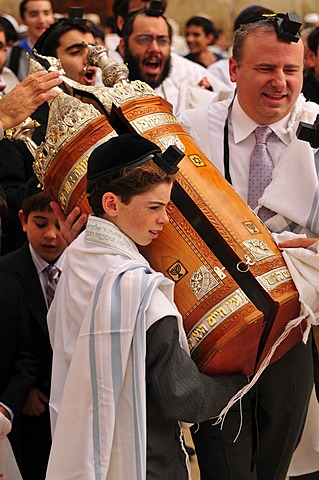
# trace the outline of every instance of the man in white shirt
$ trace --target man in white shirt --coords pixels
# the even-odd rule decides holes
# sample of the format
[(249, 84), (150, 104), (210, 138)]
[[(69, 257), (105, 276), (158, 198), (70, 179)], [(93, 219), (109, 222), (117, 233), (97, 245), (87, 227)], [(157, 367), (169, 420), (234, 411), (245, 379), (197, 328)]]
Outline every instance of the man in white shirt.
[[(180, 119), (200, 147), (243, 197), (248, 201), (249, 172), (250, 158), (255, 142), (254, 129), (259, 126), (270, 126), (272, 133), (268, 146), (274, 165), (271, 181), (259, 198), (255, 213), (267, 206), (274, 214), (265, 223), (271, 231), (289, 230), (318, 236), (318, 222), (316, 215), (318, 204), (317, 197), (319, 190), (316, 153), (308, 143), (297, 139), (296, 131), (300, 121), (313, 123), (319, 110), (318, 106), (309, 102), (305, 103), (300, 94), (302, 86), (304, 46), (298, 35), (282, 38), (281, 19), (276, 16), (268, 19), (244, 25), (235, 33), (233, 55), (230, 61), (230, 77), (237, 87), (237, 94), (233, 101), (218, 102), (202, 108), (183, 112)], [(203, 480), (218, 479), (284, 480), (294, 450), (300, 439), (313, 382), (312, 346), (310, 338), (305, 346), (301, 341), (279, 360), (267, 368), (257, 383), (256, 391), (243, 413), (243, 426), (238, 439), (233, 442), (239, 427), (235, 420), (236, 412), (226, 422), (221, 433), (207, 422), (199, 427), (193, 436), (196, 447)], [(207, 451), (224, 452), (225, 460), (224, 469), (215, 476), (219, 461), (207, 455)], [(261, 170), (258, 177), (265, 175)]]
[(171, 68), (172, 60), (171, 51), (172, 31), (166, 19), (162, 14), (158, 14), (150, 9), (145, 9), (130, 15), (124, 24), (119, 49), (129, 69), (129, 79), (134, 80), (138, 79), (146, 82), (155, 89), (156, 93), (168, 100), (173, 106), (173, 113), (177, 114), (186, 108), (190, 108), (200, 105), (205, 105), (209, 103), (220, 99), (220, 93), (203, 89), (196, 85), (198, 82), (176, 80), (171, 73)]

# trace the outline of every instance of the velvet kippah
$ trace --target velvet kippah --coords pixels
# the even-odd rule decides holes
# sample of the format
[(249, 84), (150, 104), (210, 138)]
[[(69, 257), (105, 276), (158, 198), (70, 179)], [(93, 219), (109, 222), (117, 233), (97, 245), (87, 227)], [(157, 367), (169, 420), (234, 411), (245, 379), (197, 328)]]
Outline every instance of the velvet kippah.
[(136, 134), (122, 134), (122, 135), (112, 138), (95, 149), (91, 154), (88, 160), (87, 177), (89, 180), (97, 177), (103, 174), (107, 175), (122, 169), (126, 169), (128, 171), (144, 163), (149, 159), (151, 155), (160, 154), (161, 152), (160, 148), (154, 143)]

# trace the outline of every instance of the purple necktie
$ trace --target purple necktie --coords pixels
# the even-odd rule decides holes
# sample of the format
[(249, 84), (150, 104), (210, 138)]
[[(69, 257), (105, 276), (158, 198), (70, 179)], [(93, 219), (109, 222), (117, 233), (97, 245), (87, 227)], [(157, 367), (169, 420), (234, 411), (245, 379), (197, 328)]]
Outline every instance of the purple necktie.
[[(273, 167), (274, 167), (272, 158), (267, 145), (267, 142), (273, 132), (270, 127), (265, 126), (255, 128), (256, 143), (252, 152), (250, 160), (249, 180), (248, 199), (248, 203), (253, 210), (258, 206), (258, 202), (262, 195), (265, 189), (269, 184), (271, 180)], [(265, 221), (274, 215), (274, 212), (265, 207), (261, 207), (257, 214), (262, 221)]]

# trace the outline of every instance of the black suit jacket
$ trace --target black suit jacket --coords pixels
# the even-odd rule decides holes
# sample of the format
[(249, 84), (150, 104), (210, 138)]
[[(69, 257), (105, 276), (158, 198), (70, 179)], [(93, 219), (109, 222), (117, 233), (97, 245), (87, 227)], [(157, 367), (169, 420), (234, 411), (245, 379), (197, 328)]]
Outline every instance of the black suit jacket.
[[(15, 250), (23, 245), (27, 239), (25, 234), (22, 230), (18, 215), (24, 195), (27, 182), (34, 172), (32, 167), (34, 159), (27, 147), (23, 142), (12, 142), (4, 138), (0, 143), (0, 183), (5, 191), (9, 212), (7, 216), (3, 219), (2, 226), (3, 232), (1, 250), (2, 255)], [(41, 126), (36, 129), (32, 137), (35, 142), (39, 145), (44, 139), (48, 114), (48, 106), (46, 102), (38, 108), (31, 117), (38, 121)]]
[(35, 386), (47, 395), (49, 395), (51, 378), (52, 356), (52, 351), (50, 343), (46, 317), (47, 313), (47, 309), (43, 293), (37, 271), (32, 259), (28, 242), (19, 249), (4, 256), (0, 257), (0, 270), (15, 278), (22, 286), (27, 303), (30, 320), (31, 330), (30, 329), (35, 352), (38, 359), (38, 373)]
[(21, 410), (28, 396), (30, 390), (35, 381), (37, 369), (37, 362), (32, 350), (30, 335), (29, 321), (22, 288), (20, 284), (15, 280), (0, 271), (0, 401), (9, 407), (15, 415)]

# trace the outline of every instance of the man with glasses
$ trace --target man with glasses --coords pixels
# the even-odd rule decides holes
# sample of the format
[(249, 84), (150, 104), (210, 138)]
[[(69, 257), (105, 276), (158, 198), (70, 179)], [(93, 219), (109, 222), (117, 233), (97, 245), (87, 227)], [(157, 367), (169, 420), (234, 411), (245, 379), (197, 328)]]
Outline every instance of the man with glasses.
[[(317, 152), (309, 144), (298, 139), (296, 132), (300, 121), (313, 123), (318, 112), (318, 105), (304, 100), (300, 93), (302, 88), (304, 59), (304, 45), (298, 32), (294, 34), (299, 23), (292, 13), (285, 16), (278, 14), (241, 25), (234, 34), (233, 55), (229, 61), (230, 80), (237, 84), (234, 99), (182, 113), (180, 119), (185, 128), (218, 169), (249, 204), (272, 232), (286, 232), (303, 233), (308, 236), (318, 236), (318, 189)], [(284, 480), (294, 451), (300, 439), (314, 380), (312, 352), (312, 340), (311, 335), (307, 343), (299, 342), (278, 360), (267, 367), (250, 393), (243, 401), (241, 413), (232, 410), (227, 414), (222, 431), (206, 422), (195, 429), (193, 437), (199, 461), (202, 480)], [(266, 161), (255, 170), (259, 138), (262, 131), (268, 135), (268, 155), (258, 155)], [(270, 181), (259, 190), (253, 188), (265, 178)], [(240, 428), (240, 435), (234, 440)]]
[(157, 94), (163, 97), (173, 105), (173, 110), (174, 114), (178, 114), (184, 109), (207, 104), (219, 100), (219, 93), (209, 91), (185, 82), (178, 82), (170, 75), (171, 67), (171, 52), (172, 30), (166, 19), (162, 14), (146, 8), (129, 16), (124, 24), (119, 49), (129, 69), (129, 80), (141, 80), (147, 83), (153, 88)]

